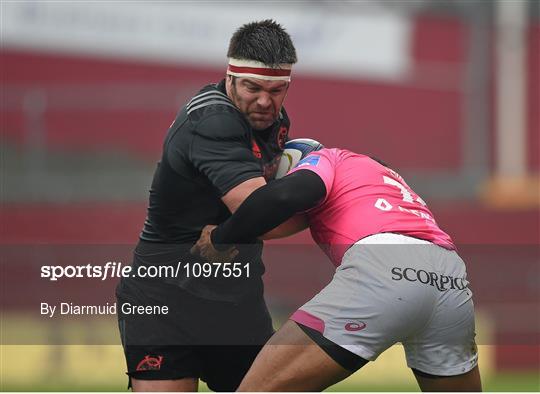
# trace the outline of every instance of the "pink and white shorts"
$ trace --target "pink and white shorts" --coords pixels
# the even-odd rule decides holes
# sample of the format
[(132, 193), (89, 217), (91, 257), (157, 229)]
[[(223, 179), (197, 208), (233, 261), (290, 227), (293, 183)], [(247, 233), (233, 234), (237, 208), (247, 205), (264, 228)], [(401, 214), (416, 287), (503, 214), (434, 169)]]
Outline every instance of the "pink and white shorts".
[(292, 320), (321, 332), (327, 339), (367, 360), (373, 361), (384, 351), (399, 341), (405, 349), (408, 366), (425, 373), (441, 376), (452, 376), (466, 373), (477, 365), (478, 358), (475, 340), (474, 306), (466, 275), (465, 264), (455, 251), (448, 250), (426, 241), (397, 234), (383, 233), (364, 238), (348, 249), (331, 282), (291, 316)]

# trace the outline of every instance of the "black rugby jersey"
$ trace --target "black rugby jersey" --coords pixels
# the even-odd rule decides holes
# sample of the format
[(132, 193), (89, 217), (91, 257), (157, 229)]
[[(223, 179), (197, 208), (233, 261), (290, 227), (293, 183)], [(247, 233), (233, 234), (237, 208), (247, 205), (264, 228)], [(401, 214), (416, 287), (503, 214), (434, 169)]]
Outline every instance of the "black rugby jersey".
[[(253, 130), (245, 117), (226, 95), (224, 79), (219, 83), (206, 86), (193, 97), (180, 111), (169, 129), (164, 142), (162, 156), (155, 172), (150, 191), (148, 213), (140, 239), (154, 244), (152, 248), (160, 248), (159, 243), (169, 250), (174, 247), (174, 258), (194, 259), (189, 254), (189, 248), (196, 242), (204, 225), (221, 223), (231, 215), (227, 207), (220, 198), (236, 186), (249, 179), (262, 176), (268, 181), (274, 178), (290, 125), (286, 111), (282, 108), (279, 118), (272, 126), (265, 130)], [(261, 260), (262, 243), (254, 240), (254, 244), (240, 249), (239, 261), (249, 260), (253, 266), (250, 275), (260, 276), (264, 271)], [(178, 278), (177, 283), (186, 288), (197, 287), (187, 278)], [(145, 262), (154, 265), (156, 261)], [(195, 288), (194, 293), (202, 293)], [(173, 261), (163, 261), (168, 264)]]

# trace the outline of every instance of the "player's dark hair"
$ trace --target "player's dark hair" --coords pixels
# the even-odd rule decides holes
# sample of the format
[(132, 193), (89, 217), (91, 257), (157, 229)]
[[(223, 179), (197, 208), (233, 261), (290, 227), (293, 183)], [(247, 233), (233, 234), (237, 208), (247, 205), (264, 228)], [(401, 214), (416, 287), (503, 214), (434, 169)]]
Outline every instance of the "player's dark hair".
[(388, 168), (390, 168), (390, 167), (387, 163), (380, 159), (374, 156), (370, 155), (369, 156), (370, 158), (380, 164)]
[(283, 63), (288, 63), (293, 64), (297, 62), (296, 50), (289, 35), (281, 25), (270, 19), (261, 21), (248, 23), (241, 26), (233, 35), (230, 41), (227, 56), (230, 58), (258, 61), (263, 63), (269, 67), (276, 67)]

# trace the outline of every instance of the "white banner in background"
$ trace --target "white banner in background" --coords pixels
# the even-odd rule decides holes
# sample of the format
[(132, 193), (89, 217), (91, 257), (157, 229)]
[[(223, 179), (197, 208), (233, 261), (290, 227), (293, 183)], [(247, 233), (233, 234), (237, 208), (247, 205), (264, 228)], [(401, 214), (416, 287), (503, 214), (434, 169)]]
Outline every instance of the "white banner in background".
[(244, 23), (269, 18), (273, 18), (284, 26), (293, 38), (300, 59), (295, 72), (337, 75), (365, 78), (398, 79), (408, 71), (411, 62), (410, 55), (411, 21), (406, 16), (381, 12), (364, 14), (357, 7), (350, 13), (334, 13), (313, 3), (265, 3), (216, 2), (212, 3), (168, 2), (15, 1), (2, 1), (1, 28), (3, 47), (137, 59), (206, 66), (225, 66), (228, 41), (234, 30)]

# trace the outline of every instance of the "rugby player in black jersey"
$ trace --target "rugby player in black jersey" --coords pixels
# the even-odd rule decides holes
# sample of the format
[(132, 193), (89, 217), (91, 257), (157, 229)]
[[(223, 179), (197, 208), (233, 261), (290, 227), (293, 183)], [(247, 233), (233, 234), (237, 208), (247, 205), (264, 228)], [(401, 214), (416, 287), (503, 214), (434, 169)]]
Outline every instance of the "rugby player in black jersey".
[(119, 313), (119, 324), (131, 385), (134, 391), (197, 391), (199, 378), (204, 380), (213, 391), (235, 391), (260, 349), (273, 333), (272, 323), (263, 297), (262, 275), (265, 269), (261, 260), (262, 243), (258, 241), (241, 249), (237, 259), (241, 263), (234, 277), (212, 272), (210, 278), (191, 268), (205, 263), (188, 252), (207, 223), (219, 224), (228, 218), (249, 194), (273, 178), (288, 134), (290, 122), (282, 105), (289, 87), (292, 64), (297, 60), (294, 46), (288, 33), (275, 21), (267, 20), (243, 25), (232, 36), (227, 55), (229, 59), (226, 78), (220, 82), (203, 87), (180, 111), (165, 137), (162, 156), (154, 175), (150, 191), (148, 214), (134, 254), (133, 267), (148, 266), (176, 266), (180, 261), (182, 265), (175, 277), (147, 278), (123, 278), (117, 289), (118, 304), (127, 302), (144, 306), (167, 305), (169, 313), (152, 316), (133, 316)]

